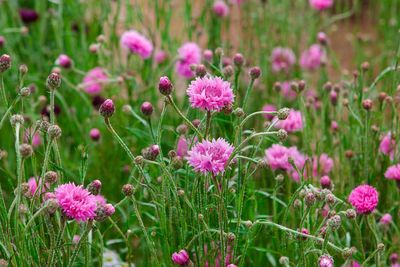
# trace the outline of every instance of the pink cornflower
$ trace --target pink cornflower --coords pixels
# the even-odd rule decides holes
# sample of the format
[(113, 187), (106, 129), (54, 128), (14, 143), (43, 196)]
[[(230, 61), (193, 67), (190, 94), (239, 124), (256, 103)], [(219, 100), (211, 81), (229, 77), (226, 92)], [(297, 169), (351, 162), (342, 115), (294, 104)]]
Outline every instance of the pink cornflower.
[[(28, 181), (29, 190), (28, 193), (28, 197), (33, 197), (39, 188), (42, 183), (42, 179), (40, 177), (37, 182), (37, 178), (33, 177), (31, 177)], [(49, 188), (49, 184), (45, 183), (42, 187), (41, 193), (45, 193), (48, 188)]]
[(201, 142), (196, 144), (188, 153), (188, 157), (187, 157), (189, 164), (193, 167), (196, 172), (200, 172), (204, 174), (212, 173), (215, 176), (225, 171), (227, 162), (233, 151), (234, 147), (227, 142), (222, 138), (218, 138), (217, 140), (213, 139), (212, 141), (205, 140)]
[[(275, 106), (270, 104), (267, 104), (263, 106), (263, 111), (269, 112), (272, 111), (277, 111), (276, 107)], [(274, 117), (274, 115), (272, 114), (264, 114), (264, 117), (268, 120), (272, 120)]]
[(309, 0), (309, 2), (312, 8), (314, 8), (316, 10), (321, 11), (329, 8), (332, 7), (333, 3), (333, 0)]
[(379, 197), (379, 195), (376, 189), (370, 185), (364, 184), (354, 188), (348, 198), (348, 200), (351, 204), (358, 214), (368, 214), (372, 212), (376, 207), (378, 203)]
[(81, 185), (77, 186), (73, 183), (67, 183), (59, 186), (55, 189), (55, 193), (58, 203), (62, 210), (68, 217), (76, 220), (77, 221), (86, 221), (89, 219), (93, 219), (96, 215), (97, 203), (96, 199), (88, 190), (84, 189)]
[(39, 147), (42, 143), (40, 135), (38, 132), (34, 132), (33, 134), (33, 129), (29, 127), (25, 133), (24, 138), (24, 142), (29, 143), (31, 137), (31, 144), (33, 148), (35, 148)]
[(329, 255), (325, 255), (327, 254), (320, 256), (319, 261), (318, 259), (319, 267), (332, 267), (334, 266), (334, 262), (333, 258)]
[(303, 52), (300, 60), (300, 64), (303, 69), (311, 70), (315, 70), (320, 67), (320, 66), (326, 62), (326, 54), (324, 50), (320, 45), (316, 44), (314, 44), (307, 50)]
[(385, 175), (385, 178), (394, 180), (399, 181), (400, 181), (400, 162), (399, 164), (390, 166), (386, 171), (384, 175)]
[(291, 167), (288, 161), (289, 154), (288, 152), (288, 148), (284, 146), (277, 144), (273, 144), (272, 146), (265, 151), (265, 160), (272, 170), (279, 170), (277, 169), (283, 170), (287, 170), (291, 169)]
[(176, 150), (177, 156), (181, 157), (182, 158), (186, 157), (188, 152), (188, 146), (186, 138), (182, 134), (178, 140), (177, 144), (177, 148)]
[(97, 205), (102, 206), (106, 205), (107, 203), (105, 198), (103, 197), (105, 196), (99, 195), (95, 195), (94, 198), (97, 204)]
[(146, 59), (150, 57), (152, 53), (153, 49), (153, 45), (152, 44), (146, 37), (134, 30), (130, 30), (123, 33), (121, 37), (120, 42), (121, 46), (128, 49), (131, 53), (139, 55), (142, 59)]
[(277, 47), (272, 51), (271, 60), (272, 65), (272, 69), (274, 72), (278, 72), (283, 71), (288, 72), (291, 66), (295, 64), (296, 60), (296, 58), (292, 50), (288, 48)]
[(289, 115), (285, 120), (280, 120), (276, 123), (276, 127), (282, 129), (286, 130), (289, 134), (290, 133), (303, 130), (303, 121), (301, 112), (291, 109)]
[(178, 252), (174, 252), (171, 257), (172, 260), (175, 264), (183, 266), (187, 265), (190, 261), (189, 254), (185, 251), (187, 250), (181, 250)]
[(325, 175), (329, 174), (333, 167), (334, 161), (333, 163), (333, 159), (328, 156), (328, 155), (324, 153), (319, 156), (314, 156), (313, 159), (313, 176), (316, 177), (320, 175)]
[(100, 67), (96, 67), (96, 68), (91, 69), (84, 78), (83, 81), (83, 87), (88, 94), (94, 95), (98, 94), (102, 91), (103, 85), (106, 81), (107, 81), (108, 77), (104, 70)]
[(392, 221), (392, 216), (388, 213), (386, 214), (385, 214), (381, 217), (380, 222), (381, 224), (385, 225), (389, 225)]
[(166, 52), (162, 50), (155, 52), (155, 54), (154, 59), (157, 64), (161, 64), (165, 62), (168, 58), (168, 56), (167, 52)]
[(183, 45), (178, 49), (178, 53), (179, 59), (176, 64), (176, 69), (177, 73), (183, 77), (188, 78), (188, 79), (194, 77), (194, 75), (191, 69), (191, 65), (194, 64), (199, 64), (201, 61), (201, 50), (199, 46), (195, 43), (193, 42), (188, 42)]
[(292, 89), (289, 81), (285, 81), (281, 83), (281, 89), (280, 91), (282, 95), (286, 100), (291, 101), (295, 100), (297, 96), (297, 92), (296, 92)]
[(213, 9), (214, 13), (219, 17), (224, 17), (228, 16), (229, 12), (229, 8), (227, 4), (222, 0), (218, 0), (214, 2)]
[(388, 132), (382, 139), (380, 143), (379, 149), (382, 154), (387, 155), (389, 156), (392, 161), (393, 159), (396, 146), (396, 142), (394, 138), (392, 138), (391, 132)]
[(201, 78), (199, 77), (192, 81), (189, 86), (187, 90), (187, 95), (188, 93), (190, 103), (193, 108), (198, 108), (202, 110), (211, 111), (219, 111), (226, 106), (232, 104), (234, 100), (234, 96), (233, 91), (229, 82), (225, 81), (219, 77), (205, 77), (207, 76)]
[(61, 67), (67, 69), (71, 67), (72, 65), (72, 61), (67, 55), (63, 54), (60, 54), (55, 63)]
[[(296, 166), (299, 171), (300, 171), (304, 168), (307, 158), (307, 157), (298, 150), (297, 147), (293, 146), (293, 147), (288, 148), (288, 158), (292, 158), (295, 166)], [(299, 182), (300, 178), (299, 174), (291, 165), (291, 170), (290, 174), (293, 180), (297, 182)], [(304, 169), (303, 175), (305, 176), (305, 171)]]

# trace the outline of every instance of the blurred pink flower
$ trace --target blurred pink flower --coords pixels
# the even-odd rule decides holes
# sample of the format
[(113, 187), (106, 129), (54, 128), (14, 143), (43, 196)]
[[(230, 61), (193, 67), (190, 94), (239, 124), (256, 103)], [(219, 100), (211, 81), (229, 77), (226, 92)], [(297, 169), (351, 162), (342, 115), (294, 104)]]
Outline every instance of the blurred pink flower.
[(319, 267), (332, 267), (334, 266), (334, 262), (333, 258), (329, 255), (325, 254), (321, 256), (320, 256), (318, 261)]
[(314, 156), (313, 159), (313, 176), (316, 177), (326, 175), (328, 175), (331, 170), (332, 170), (333, 166), (334, 163), (332, 158), (331, 158), (326, 154), (324, 153), (319, 156)]
[(380, 143), (379, 149), (382, 154), (389, 156), (392, 161), (394, 157), (395, 147), (396, 149), (396, 143), (395, 139), (392, 138), (391, 132), (388, 132), (382, 139)]
[(232, 104), (234, 100), (234, 96), (233, 91), (229, 82), (225, 81), (219, 77), (206, 77), (201, 78), (197, 78), (191, 82), (187, 90), (187, 95), (188, 93), (190, 103), (193, 108), (198, 108), (202, 110), (211, 111), (219, 111), (226, 106)]
[(333, 3), (333, 0), (309, 0), (309, 2), (312, 8), (314, 8), (316, 10), (321, 11), (329, 8), (332, 7)]
[[(276, 107), (275, 106), (270, 104), (265, 104), (267, 105), (264, 105), (262, 110), (268, 112), (273, 111), (277, 111)], [(264, 117), (268, 120), (272, 120), (274, 117), (274, 115), (270, 114), (264, 114)]]
[[(305, 165), (307, 158), (307, 156), (301, 153), (297, 148), (298, 147), (293, 146), (288, 149), (288, 157), (293, 159), (295, 165), (300, 172), (301, 172)], [(300, 177), (298, 172), (291, 166), (291, 170), (290, 174), (292, 178), (294, 181), (298, 182), (300, 181)], [(304, 177), (306, 176), (305, 169), (303, 172)]]
[(187, 142), (186, 137), (182, 135), (182, 136), (179, 137), (177, 144), (177, 151), (176, 149), (177, 156), (181, 157), (182, 158), (186, 157), (188, 152), (188, 146)]
[(178, 50), (178, 54), (179, 58), (176, 64), (176, 70), (178, 74), (186, 78), (191, 78), (195, 76), (190, 68), (192, 64), (199, 64), (201, 61), (201, 50), (199, 46), (195, 43), (193, 42), (188, 42), (181, 46)]
[(104, 70), (100, 67), (96, 67), (96, 68), (91, 69), (84, 78), (83, 81), (83, 87), (88, 94), (94, 95), (98, 94), (102, 91), (103, 85), (106, 81), (107, 81), (108, 77)]
[(277, 47), (272, 51), (271, 60), (272, 65), (272, 69), (274, 72), (278, 72), (283, 71), (288, 72), (291, 66), (295, 64), (296, 60), (296, 58), (292, 50), (288, 48)]
[(385, 173), (385, 178), (394, 180), (399, 181), (400, 181), (400, 164), (396, 164), (398, 165), (393, 165), (388, 168)]
[(297, 93), (293, 90), (292, 89), (289, 81), (285, 81), (281, 83), (281, 93), (285, 98), (285, 99), (289, 101), (293, 101), (297, 97)]
[(384, 225), (389, 225), (392, 221), (392, 216), (388, 213), (387, 213), (383, 215), (380, 220), (380, 223)]
[(59, 55), (59, 56), (56, 61), (56, 65), (58, 65), (63, 68), (67, 69), (71, 67), (72, 65), (72, 61), (67, 55), (63, 54)]
[[(42, 179), (40, 177), (37, 182), (37, 178), (33, 177), (32, 177), (28, 180), (29, 192), (28, 190), (28, 195), (29, 197), (33, 197), (34, 196), (36, 192), (39, 188), (42, 183)], [(42, 189), (41, 193), (45, 193), (46, 191), (49, 187), (50, 186), (46, 183), (47, 184), (42, 185)]]
[(130, 52), (138, 55), (143, 59), (148, 59), (151, 55), (153, 50), (153, 46), (151, 42), (145, 37), (141, 34), (134, 30), (130, 30), (123, 33), (120, 40), (120, 43), (122, 47), (129, 49)]
[(218, 0), (214, 2), (213, 6), (213, 10), (215, 14), (219, 17), (224, 17), (228, 16), (229, 12), (229, 8), (225, 1), (222, 0)]
[(185, 251), (187, 250), (181, 250), (178, 252), (174, 252), (171, 257), (172, 261), (176, 264), (178, 265), (185, 266), (190, 262), (189, 254)]
[(24, 142), (29, 143), (31, 137), (31, 144), (33, 148), (35, 148), (39, 147), (42, 143), (40, 135), (38, 132), (32, 133), (33, 129), (32, 128), (28, 128), (25, 133), (24, 138)]
[(196, 144), (188, 153), (188, 157), (187, 157), (189, 164), (193, 167), (196, 172), (200, 172), (204, 174), (211, 173), (215, 176), (225, 171), (227, 162), (233, 151), (234, 147), (222, 138), (218, 138), (217, 140), (213, 139), (212, 141), (205, 140), (201, 142)]
[(154, 57), (155, 61), (157, 64), (161, 64), (165, 62), (168, 58), (168, 56), (167, 52), (163, 51), (164, 50), (160, 50), (156, 52)]
[(99, 140), (101, 135), (100, 130), (96, 128), (93, 128), (90, 130), (90, 134), (89, 132), (90, 137), (93, 141), (97, 141)]
[(286, 130), (289, 134), (290, 133), (303, 130), (303, 121), (301, 112), (291, 109), (289, 115), (285, 120), (278, 120), (277, 124), (276, 122), (276, 127), (282, 129)]
[(348, 198), (348, 200), (351, 204), (358, 214), (368, 214), (372, 212), (376, 207), (378, 203), (379, 197), (379, 195), (376, 189), (369, 185), (365, 184), (357, 187), (353, 189)]
[(303, 52), (300, 60), (300, 64), (303, 69), (311, 70), (315, 70), (320, 67), (320, 66), (326, 62), (326, 54), (324, 50), (320, 45), (316, 44), (314, 44), (307, 50)]

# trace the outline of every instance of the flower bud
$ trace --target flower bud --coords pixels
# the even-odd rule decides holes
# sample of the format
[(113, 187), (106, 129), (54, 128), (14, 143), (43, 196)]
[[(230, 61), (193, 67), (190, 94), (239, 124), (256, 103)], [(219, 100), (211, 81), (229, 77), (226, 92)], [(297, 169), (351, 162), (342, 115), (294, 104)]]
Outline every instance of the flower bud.
[(347, 218), (350, 219), (355, 219), (357, 215), (355, 210), (353, 209), (347, 209), (345, 213)]
[(144, 160), (143, 156), (136, 156), (134, 162), (135, 160), (135, 164), (140, 165), (144, 164), (143, 163), (143, 159)]
[(284, 175), (280, 174), (278, 174), (275, 178), (276, 182), (278, 183), (282, 183), (284, 180)]
[(233, 57), (233, 59), (234, 65), (239, 68), (243, 66), (244, 62), (244, 58), (242, 54), (238, 53)]
[(2, 73), (9, 69), (11, 66), (11, 57), (9, 55), (5, 54), (4, 53), (1, 57), (0, 55), (0, 73)]
[(50, 125), (48, 128), (47, 132), (48, 136), (52, 139), (57, 139), (61, 137), (62, 132), (61, 128), (57, 125)]
[(9, 266), (8, 262), (4, 259), (0, 259), (0, 267), (8, 267)]
[(234, 111), (234, 115), (240, 118), (241, 116), (242, 118), (245, 114), (242, 108), (236, 108)]
[(195, 71), (195, 75), (198, 77), (204, 77), (207, 73), (206, 67), (202, 64), (198, 64), (197, 66), (196, 64)]
[(213, 58), (213, 52), (210, 50), (205, 50), (203, 53), (203, 57), (205, 61), (211, 62)]
[(332, 183), (331, 185), (331, 181), (329, 177), (330, 176), (325, 176), (327, 175), (323, 176), (322, 176), (320, 180), (320, 184), (322, 188), (331, 189)]
[(61, 85), (61, 78), (59, 73), (53, 72), (47, 77), (47, 81), (46, 84), (48, 89), (53, 90), (58, 89)]
[(201, 121), (198, 119), (194, 119), (192, 122), (193, 126), (197, 128), (200, 126)]
[(234, 71), (231, 65), (228, 65), (224, 67), (222, 71), (224, 76), (224, 77), (228, 78), (232, 76), (234, 72)]
[(298, 91), (300, 92), (304, 91), (306, 84), (304, 80), (300, 80), (298, 84)]
[(19, 94), (23, 97), (28, 97), (31, 93), (31, 89), (28, 87), (23, 87), (22, 89), (21, 87)]
[(288, 135), (287, 131), (283, 129), (279, 129), (277, 133), (277, 137), (281, 140), (279, 141), (285, 141), (287, 139)]
[(147, 116), (151, 116), (153, 112), (153, 107), (151, 103), (146, 101), (147, 102), (143, 102), (143, 104), (141, 106), (141, 111), (143, 114), (143, 115)]
[(122, 190), (123, 194), (128, 197), (133, 195), (134, 191), (134, 189), (133, 185), (129, 184), (125, 184), (124, 186), (123, 184)]
[(181, 250), (178, 252), (174, 252), (171, 257), (172, 260), (175, 264), (183, 266), (187, 266), (189, 263), (190, 262), (189, 255), (185, 250)]
[(47, 211), (49, 214), (54, 214), (59, 207), (58, 201), (54, 198), (51, 198), (47, 200), (46, 201), (45, 203)]
[(369, 70), (370, 66), (369, 62), (366, 61), (362, 63), (361, 66), (362, 71), (365, 72)]
[(24, 64), (23, 64), (19, 66), (19, 71), (21, 76), (25, 76), (28, 71), (28, 67)]
[(304, 199), (307, 206), (311, 206), (315, 203), (316, 199), (315, 194), (312, 192), (310, 191), (306, 193)]
[(71, 68), (72, 64), (72, 62), (70, 58), (67, 55), (63, 54), (62, 54), (57, 58), (56, 63), (56, 64), (63, 68), (67, 69)]
[(87, 187), (87, 189), (90, 193), (94, 195), (98, 195), (100, 192), (102, 185), (101, 181), (99, 180), (93, 180)]
[(19, 147), (19, 149), (20, 153), (23, 158), (27, 158), (31, 156), (33, 154), (33, 150), (31, 145), (27, 144), (21, 144)]
[(92, 129), (91, 129), (89, 134), (90, 138), (94, 141), (98, 141), (100, 139), (101, 135), (100, 131), (98, 130), (100, 129), (94, 128)]
[(288, 257), (285, 256), (281, 256), (279, 260), (279, 263), (284, 266), (290, 266), (290, 262)]
[(50, 125), (51, 124), (47, 121), (45, 120), (41, 120), (37, 122), (38, 124), (39, 130), (43, 132), (43, 133), (47, 133), (48, 129)]
[(321, 256), (320, 256), (318, 260), (318, 266), (321, 267), (333, 267), (334, 265), (334, 261), (332, 257), (329, 255), (325, 254)]
[(341, 217), (339, 215), (335, 215), (329, 219), (327, 223), (328, 223), (329, 226), (332, 231), (335, 231), (340, 228), (341, 222)]
[(371, 109), (373, 105), (373, 104), (372, 100), (368, 99), (364, 99), (366, 100), (363, 100), (362, 105), (364, 109), (368, 111), (371, 110)]
[(188, 131), (188, 127), (184, 124), (180, 124), (182, 125), (179, 125), (176, 129), (177, 132), (181, 135), (186, 135)]
[(160, 78), (158, 86), (159, 92), (164, 95), (167, 96), (171, 94), (173, 87), (172, 83), (171, 82), (167, 76), (164, 76)]
[(286, 108), (282, 108), (278, 110), (277, 115), (278, 119), (280, 120), (284, 120), (289, 116), (290, 110), (291, 109)]
[(325, 196), (325, 200), (328, 204), (332, 205), (334, 204), (336, 200), (335, 196), (331, 193), (330, 193)]
[(99, 109), (99, 113), (105, 118), (109, 118), (113, 115), (115, 111), (115, 107), (113, 101), (110, 99), (106, 99), (101, 105)]
[(261, 73), (261, 69), (257, 66), (253, 67), (252, 67), (249, 72), (249, 74), (252, 80), (258, 79), (260, 77)]
[(10, 122), (13, 127), (15, 127), (17, 123), (22, 124), (24, 123), (24, 117), (22, 115), (16, 114), (14, 115), (12, 115), (10, 119)]
[(58, 179), (58, 175), (57, 172), (51, 171), (49, 171), (45, 173), (44, 178), (45, 182), (51, 184), (55, 183)]
[(5, 40), (4, 36), (0, 36), (0, 49), (3, 48), (4, 44), (5, 44)]
[(326, 34), (323, 32), (319, 32), (317, 35), (318, 42), (322, 45), (324, 46), (327, 45), (328, 41)]

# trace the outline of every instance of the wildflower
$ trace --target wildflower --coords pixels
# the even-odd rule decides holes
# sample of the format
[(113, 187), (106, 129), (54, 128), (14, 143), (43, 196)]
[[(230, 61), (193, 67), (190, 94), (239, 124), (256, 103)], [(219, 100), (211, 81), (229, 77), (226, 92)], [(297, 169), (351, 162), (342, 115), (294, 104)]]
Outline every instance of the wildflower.
[(154, 56), (154, 59), (157, 64), (163, 64), (168, 58), (168, 53), (162, 50), (161, 51), (157, 51)]
[(322, 176), (320, 180), (320, 184), (322, 188), (330, 189), (332, 188), (332, 184), (330, 179), (329, 176), (325, 175), (323, 176)]
[(307, 50), (303, 52), (300, 60), (300, 64), (303, 69), (311, 70), (315, 70), (325, 63), (326, 59), (326, 55), (325, 52), (321, 46), (317, 44), (314, 44)]
[(71, 68), (72, 64), (72, 62), (70, 58), (66, 55), (64, 54), (60, 54), (55, 63), (61, 67), (67, 69)]
[(180, 138), (178, 139), (176, 151), (177, 156), (181, 157), (182, 158), (186, 157), (188, 152), (188, 144), (186, 138), (184, 136), (180, 136)]
[(33, 150), (31, 145), (27, 144), (21, 144), (19, 147), (19, 151), (21, 155), (23, 158), (27, 158), (31, 156), (33, 154)]
[(165, 95), (166, 96), (170, 95), (172, 91), (173, 87), (172, 83), (171, 82), (167, 76), (162, 76), (159, 81), (158, 88), (161, 94)]
[(201, 60), (201, 51), (199, 47), (196, 43), (191, 42), (187, 42), (189, 43), (186, 43), (178, 49), (179, 59), (176, 64), (176, 70), (179, 75), (186, 78), (192, 78), (194, 75), (190, 67), (193, 64), (199, 64)]
[(9, 55), (5, 54), (4, 54), (0, 56), (0, 73), (2, 73), (9, 69), (11, 66), (11, 57)]
[(312, 8), (318, 11), (322, 11), (329, 8), (333, 6), (333, 0), (309, 0), (309, 2)]
[(368, 111), (372, 109), (373, 104), (372, 100), (368, 99), (366, 99), (362, 101), (362, 105), (365, 110)]
[(86, 221), (89, 219), (93, 219), (96, 215), (97, 204), (95, 198), (88, 190), (84, 189), (81, 185), (77, 186), (73, 183), (68, 183), (58, 186), (55, 191), (56, 198), (61, 208), (65, 215), (77, 221)]
[[(273, 111), (277, 111), (276, 107), (275, 106), (270, 104), (267, 104), (263, 106), (263, 111), (271, 112)], [(264, 114), (264, 117), (268, 120), (272, 120), (274, 117), (274, 115), (270, 114)]]
[(204, 77), (207, 73), (206, 67), (202, 64), (197, 64), (199, 65), (196, 65), (195, 69), (195, 73), (196, 77)]
[(291, 109), (288, 116), (285, 120), (280, 120), (276, 123), (276, 127), (279, 128), (286, 130), (289, 134), (290, 133), (302, 130), (303, 128), (303, 121), (301, 112)]
[(40, 178), (38, 179), (34, 177), (31, 177), (28, 181), (28, 190), (26, 194), (25, 195), (30, 198), (34, 196), (41, 185), (42, 187), (41, 194), (46, 192), (46, 190), (50, 187), (49, 184), (45, 183), (43, 185), (42, 179)]
[(57, 139), (61, 137), (62, 132), (61, 128), (57, 125), (50, 125), (48, 128), (47, 132), (48, 136), (52, 139)]
[(99, 140), (101, 135), (100, 130), (96, 128), (92, 128), (90, 131), (89, 135), (90, 137), (93, 141), (97, 141)]
[(122, 191), (125, 196), (132, 196), (132, 195), (134, 192), (134, 187), (130, 184), (125, 184), (124, 186), (123, 184)]
[(289, 101), (293, 101), (297, 96), (297, 92), (293, 90), (292, 89), (291, 84), (289, 81), (286, 81), (279, 83), (279, 88), (278, 88), (281, 94), (285, 99)]
[(26, 8), (22, 8), (19, 10), (19, 14), (21, 19), (25, 24), (29, 24), (35, 22), (39, 19), (39, 14), (35, 10)]
[(328, 39), (326, 33), (322, 32), (319, 32), (317, 35), (318, 42), (322, 45), (326, 45), (328, 43)]
[(91, 95), (95, 95), (100, 93), (102, 91), (104, 83), (107, 81), (108, 77), (104, 70), (100, 67), (96, 67), (96, 68), (91, 69), (86, 75), (83, 80), (82, 86), (87, 93)]
[(372, 212), (376, 207), (378, 203), (379, 197), (377, 190), (373, 187), (369, 185), (365, 184), (359, 186), (352, 190), (351, 194), (349, 196), (348, 200), (355, 209), (356, 210), (358, 214), (368, 214)]
[(333, 258), (329, 255), (323, 254), (325, 255), (320, 256), (320, 257), (318, 261), (319, 267), (332, 267), (334, 266), (334, 262)]
[(396, 146), (396, 142), (394, 138), (392, 138), (392, 136), (391, 132), (388, 132), (382, 139), (379, 146), (379, 150), (382, 154), (387, 155), (389, 156), (392, 161), (393, 159)]
[(214, 176), (224, 172), (226, 167), (227, 162), (231, 155), (234, 149), (234, 147), (224, 140), (225, 139), (220, 138), (216, 140), (214, 139), (211, 141), (205, 140), (200, 143), (197, 143), (188, 153), (188, 157), (187, 157), (189, 164), (193, 167), (196, 172), (200, 172), (206, 174), (211, 172)]
[(143, 102), (141, 106), (141, 111), (143, 115), (147, 116), (151, 116), (151, 115), (153, 112), (153, 107), (151, 103), (146, 101), (147, 102)]
[(265, 159), (266, 161), (270, 166), (272, 170), (279, 170), (277, 169), (283, 170), (287, 170), (291, 169), (291, 167), (288, 161), (288, 156), (289, 156), (288, 152), (288, 148), (278, 144), (273, 144), (272, 146), (265, 151)]
[(59, 73), (53, 72), (47, 78), (46, 84), (48, 89), (53, 90), (58, 89), (61, 85), (61, 77)]
[(396, 253), (392, 253), (390, 256), (390, 260), (392, 264), (396, 263), (399, 259), (399, 255)]
[(278, 72), (282, 71), (287, 72), (290, 70), (291, 66), (295, 64), (296, 60), (295, 56), (292, 50), (288, 48), (277, 47), (272, 51), (271, 58), (272, 68), (273, 72)]
[(112, 116), (115, 111), (115, 107), (113, 101), (110, 99), (106, 99), (101, 105), (99, 109), (99, 113), (105, 118), (108, 118)]
[(179, 252), (175, 252), (173, 253), (171, 258), (174, 263), (178, 265), (184, 266), (187, 265), (190, 261), (188, 253), (187, 254), (186, 250), (180, 250)]
[(244, 62), (244, 58), (242, 54), (238, 53), (234, 55), (233, 60), (235, 66), (239, 68), (242, 66), (243, 66)]
[(153, 49), (153, 46), (151, 42), (145, 37), (141, 34), (134, 30), (130, 30), (123, 33), (121, 37), (120, 42), (121, 46), (129, 50), (131, 53), (139, 55), (142, 59), (146, 59), (150, 57), (152, 53)]
[(255, 80), (259, 78), (261, 74), (261, 69), (257, 66), (253, 67), (252, 67), (249, 72), (249, 74), (252, 80)]
[(400, 181), (400, 164), (398, 164), (396, 165), (391, 166), (386, 170), (385, 174), (385, 178), (394, 180), (399, 181)]
[(388, 213), (385, 214), (381, 217), (380, 222), (383, 225), (389, 225), (392, 221), (392, 216)]
[(210, 62), (212, 61), (213, 57), (213, 52), (210, 50), (208, 49), (203, 52), (203, 57), (205, 61)]
[(229, 8), (227, 4), (222, 0), (218, 0), (214, 2), (213, 7), (214, 14), (219, 17), (224, 17), (228, 16), (229, 12)]
[(314, 156), (313, 159), (313, 176), (316, 177), (320, 174), (321, 175), (327, 175), (332, 170), (333, 166), (333, 159), (328, 156), (328, 155), (324, 153), (319, 156)]
[(54, 183), (58, 180), (58, 176), (57, 172), (51, 171), (49, 171), (45, 173), (44, 178), (45, 182), (49, 184), (53, 184)]
[(225, 81), (219, 77), (205, 77), (201, 78), (197, 78), (191, 82), (187, 90), (187, 95), (188, 93), (190, 103), (193, 108), (198, 108), (202, 110), (211, 111), (221, 111), (224, 107), (233, 103), (234, 99), (234, 95), (231, 86), (229, 82)]

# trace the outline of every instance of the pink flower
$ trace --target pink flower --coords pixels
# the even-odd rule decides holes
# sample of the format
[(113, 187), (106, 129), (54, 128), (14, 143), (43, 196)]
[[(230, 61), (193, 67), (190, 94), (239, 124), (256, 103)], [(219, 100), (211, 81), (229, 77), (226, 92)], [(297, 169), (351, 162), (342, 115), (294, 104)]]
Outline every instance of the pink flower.
[(396, 142), (394, 138), (392, 138), (391, 132), (388, 132), (382, 139), (380, 143), (379, 149), (382, 154), (390, 156), (390, 159), (393, 160), (396, 146)]
[(176, 69), (177, 73), (183, 77), (187, 78), (191, 78), (195, 76), (194, 75), (190, 67), (193, 64), (199, 64), (201, 61), (201, 51), (199, 47), (196, 43), (190, 42), (188, 42), (181, 46), (178, 50), (179, 59), (176, 64)]
[(234, 99), (234, 95), (231, 86), (229, 82), (225, 81), (219, 77), (206, 77), (198, 78), (191, 82), (187, 90), (187, 95), (188, 93), (190, 103), (193, 108), (198, 108), (202, 110), (211, 111), (219, 111), (226, 106), (232, 104)]
[(320, 157), (314, 156), (313, 159), (313, 176), (316, 177), (320, 175), (327, 175), (332, 170), (333, 166), (334, 163), (332, 158), (331, 158), (326, 154), (324, 153), (319, 156)]
[(38, 132), (34, 132), (33, 134), (33, 129), (29, 127), (25, 133), (24, 138), (24, 142), (29, 143), (31, 137), (31, 144), (33, 148), (35, 148), (39, 147), (42, 143), (40, 135)]
[(152, 53), (153, 49), (153, 46), (151, 42), (145, 37), (136, 31), (135, 30), (131, 30), (123, 33), (121, 37), (120, 42), (121, 46), (127, 48), (132, 53), (139, 55), (142, 59), (146, 59), (150, 57)]
[[(292, 158), (296, 167), (300, 171), (304, 168), (307, 158), (307, 156), (306, 156), (299, 151), (298, 151), (297, 147), (293, 147), (295, 146), (288, 148), (288, 157)], [(290, 173), (293, 180), (297, 182), (300, 180), (299, 174), (291, 165), (291, 173)], [(303, 175), (305, 176), (305, 169)]]
[(100, 129), (94, 128), (92, 129), (91, 129), (89, 134), (91, 139), (94, 141), (98, 141), (100, 138), (101, 134), (99, 130)]
[(72, 241), (73, 244), (76, 245), (78, 244), (80, 240), (80, 236), (78, 235), (74, 235)]
[(385, 173), (385, 178), (395, 180), (400, 181), (400, 162), (399, 164), (390, 166)]
[(380, 222), (381, 224), (385, 225), (389, 225), (392, 221), (392, 216), (388, 213), (386, 214), (385, 214), (381, 217)]
[(357, 213), (362, 214), (368, 214), (372, 212), (376, 207), (378, 203), (379, 197), (379, 195), (376, 189), (369, 185), (365, 184), (359, 186), (352, 190), (351, 194), (349, 196), (348, 200), (356, 211)]
[(229, 12), (229, 8), (227, 4), (223, 1), (222, 0), (218, 0), (214, 2), (213, 9), (214, 13), (219, 17), (224, 17), (228, 16)]
[(182, 134), (179, 139), (177, 145), (177, 150), (176, 148), (177, 156), (178, 156), (182, 158), (186, 157), (188, 152), (188, 146), (186, 138)]
[(271, 58), (272, 68), (273, 72), (278, 72), (283, 71), (288, 72), (291, 66), (295, 64), (296, 60), (295, 56), (292, 50), (288, 48), (276, 47), (272, 52)]
[(184, 250), (180, 250), (179, 252), (175, 252), (173, 253), (171, 258), (172, 260), (175, 264), (183, 266), (188, 264), (190, 260), (189, 257), (188, 253)]
[(314, 8), (316, 10), (321, 11), (329, 8), (332, 7), (333, 3), (333, 0), (309, 0), (309, 2), (312, 8)]
[(324, 50), (320, 45), (316, 44), (314, 44), (307, 50), (303, 52), (300, 60), (300, 64), (303, 69), (311, 70), (315, 70), (320, 67), (320, 66), (326, 62), (326, 54)]
[(96, 215), (97, 203), (96, 199), (88, 190), (84, 189), (81, 185), (77, 186), (73, 183), (67, 183), (59, 186), (55, 189), (55, 193), (58, 203), (62, 210), (68, 217), (76, 220), (77, 221), (86, 221), (89, 219), (93, 219)]
[(210, 50), (208, 49), (204, 51), (203, 54), (203, 59), (208, 62), (211, 62), (213, 58), (213, 52)]
[(277, 144), (273, 144), (272, 146), (265, 151), (265, 159), (267, 163), (268, 163), (272, 170), (279, 170), (277, 169), (283, 170), (287, 170), (291, 169), (291, 166), (288, 160), (289, 155), (287, 147)]
[(83, 82), (83, 87), (88, 94), (94, 95), (98, 94), (102, 91), (103, 85), (106, 81), (107, 81), (108, 77), (104, 70), (100, 67), (96, 67), (88, 72), (86, 76), (84, 77)]
[[(265, 106), (264, 104), (263, 111), (269, 112), (272, 111), (277, 111), (276, 107), (275, 106), (270, 104), (266, 104)], [(274, 115), (270, 114), (264, 114), (264, 117), (268, 120), (272, 120), (274, 117)]]
[(282, 129), (286, 130), (289, 134), (290, 133), (302, 130), (303, 128), (303, 121), (301, 112), (291, 109), (289, 115), (285, 120), (280, 120), (276, 123), (276, 127)]
[(107, 204), (106, 199), (105, 200), (104, 196), (100, 195), (95, 195), (94, 198), (98, 206), (103, 206)]
[(155, 54), (154, 58), (156, 63), (158, 64), (162, 64), (163, 63), (167, 60), (168, 56), (167, 52), (166, 52), (162, 50), (161, 51), (157, 51)]
[(285, 99), (289, 101), (293, 101), (297, 96), (297, 92), (296, 92), (293, 90), (292, 89), (289, 81), (285, 81), (281, 83), (281, 93), (285, 98)]
[(56, 65), (58, 65), (63, 68), (67, 69), (71, 67), (72, 65), (72, 61), (67, 55), (63, 54), (59, 55), (59, 56), (56, 61)]
[(187, 157), (189, 164), (193, 167), (196, 172), (200, 172), (206, 174), (211, 172), (214, 176), (224, 172), (226, 167), (227, 162), (233, 151), (234, 147), (227, 142), (222, 138), (218, 138), (217, 140), (213, 139), (212, 141), (205, 140), (201, 142), (196, 144), (188, 153), (188, 157)]
[[(40, 177), (38, 181), (37, 180), (35, 177), (31, 177), (28, 181), (29, 191), (28, 190), (28, 195), (29, 197), (33, 197), (36, 193), (42, 183), (42, 179)], [(49, 187), (50, 186), (46, 183), (47, 184), (42, 185), (42, 188), (41, 193), (45, 193), (46, 191)]]
[(334, 261), (332, 257), (328, 255), (325, 254), (325, 255), (320, 256), (319, 261), (318, 259), (319, 265), (319, 267), (333, 267), (334, 265)]

